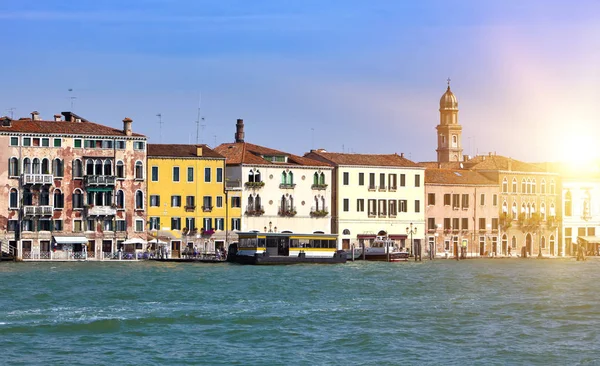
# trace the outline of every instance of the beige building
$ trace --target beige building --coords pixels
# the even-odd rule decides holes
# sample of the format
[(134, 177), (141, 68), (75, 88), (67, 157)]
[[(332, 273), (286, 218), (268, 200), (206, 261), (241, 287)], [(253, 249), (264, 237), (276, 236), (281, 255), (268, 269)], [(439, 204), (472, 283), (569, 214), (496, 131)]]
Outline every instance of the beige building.
[(333, 189), (331, 232), (340, 235), (342, 249), (348, 249), (352, 246), (369, 245), (377, 235), (387, 235), (401, 246), (411, 248), (411, 237), (417, 245), (420, 245), (425, 237), (424, 180), (424, 169), (402, 155), (392, 154), (383, 155), (363, 154), (329, 153), (324, 150), (314, 150), (304, 156), (327, 163), (334, 168), (332, 181)]
[(458, 251), (459, 246), (466, 244), (467, 256), (486, 256), (499, 254), (499, 191), (497, 183), (476, 172), (462, 169), (444, 169), (428, 168), (425, 173), (427, 248), (435, 248), (435, 255), (445, 257), (454, 256)]

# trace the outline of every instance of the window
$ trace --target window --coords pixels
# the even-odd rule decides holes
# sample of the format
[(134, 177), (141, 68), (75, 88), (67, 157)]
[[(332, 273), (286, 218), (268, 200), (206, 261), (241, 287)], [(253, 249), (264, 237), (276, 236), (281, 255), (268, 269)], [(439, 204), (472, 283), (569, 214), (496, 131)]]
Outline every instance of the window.
[(368, 215), (371, 216), (375, 216), (376, 214), (376, 200), (374, 199), (369, 199), (368, 202)]
[(565, 216), (572, 216), (572, 196), (570, 191), (567, 191), (565, 195), (565, 203), (564, 207), (565, 207), (564, 211)]
[(508, 181), (506, 177), (504, 177), (502, 183), (502, 193), (508, 193)]
[(458, 194), (452, 194), (452, 206), (454, 210), (458, 210), (460, 204), (459, 199), (460, 201), (460, 195)]
[(430, 231), (436, 230), (435, 218), (428, 218), (427, 221), (427, 229)]
[(444, 218), (444, 227), (443, 225), (444, 230), (450, 230), (452, 229), (451, 224), (451, 219), (449, 218)]
[(418, 174), (416, 175), (415, 176), (415, 187), (420, 187), (420, 175)]
[(57, 158), (53, 160), (53, 173), (55, 177), (63, 177), (64, 175), (64, 165), (63, 160)]
[(114, 231), (114, 224), (112, 219), (104, 219), (103, 222), (103, 231)]
[(194, 168), (192, 167), (187, 167), (187, 182), (193, 182), (194, 180)]
[(357, 212), (364, 212), (364, 199), (357, 199)]
[(386, 178), (385, 173), (380, 173), (380, 180), (379, 189), (381, 190), (386, 189), (386, 185), (385, 187), (386, 182)]
[(49, 138), (42, 138), (42, 146), (45, 147), (49, 147)]
[(125, 178), (125, 169), (123, 161), (118, 160), (116, 164), (116, 177), (119, 178)]
[(545, 179), (542, 179), (541, 184), (540, 191), (541, 189), (541, 194), (545, 194), (546, 192), (546, 184)]
[(343, 198), (343, 210), (344, 212), (348, 212), (349, 210), (349, 199), (345, 198), (344, 200)]
[(23, 144), (21, 145), (26, 146), (31, 146), (31, 138), (29, 137), (24, 137), (23, 140)]
[(223, 182), (223, 168), (216, 168), (216, 182), (221, 183)]
[(119, 150), (125, 150), (126, 148), (126, 142), (123, 140), (119, 140), (115, 141), (115, 148)]
[(58, 189), (55, 189), (54, 192), (53, 196), (54, 204), (54, 209), (60, 209), (64, 208), (64, 196), (62, 192)]
[(467, 209), (469, 206), (469, 195), (467, 194), (462, 194), (462, 205), (461, 205), (463, 209)]
[(191, 208), (191, 209), (195, 208), (195, 196), (186, 196), (186, 208)]
[(420, 212), (420, 200), (415, 200), (415, 211), (416, 213)]
[(444, 194), (444, 205), (446, 206), (450, 206), (451, 204), (451, 194)]
[(57, 220), (54, 220), (53, 223), (53, 230), (56, 231), (62, 231), (63, 229), (63, 220), (59, 220), (61, 219)]
[(241, 219), (239, 218), (232, 218), (231, 221), (231, 230), (233, 230), (237, 231), (241, 230)]
[(362, 173), (359, 173), (358, 182), (359, 186), (364, 186), (364, 173), (360, 172)]
[(135, 164), (135, 179), (144, 179), (144, 171), (143, 164), (141, 161), (137, 161)]
[(150, 195), (150, 207), (160, 207), (160, 195)]
[(400, 185), (401, 187), (405, 187), (406, 185), (406, 178), (405, 174), (400, 174)]
[(378, 210), (379, 216), (387, 216), (387, 204), (386, 200), (382, 199), (378, 200)]
[(204, 170), (204, 181), (207, 183), (211, 182), (211, 168), (207, 167)]
[(498, 205), (498, 196), (497, 194), (493, 194), (493, 205), (494, 207)]
[(102, 143), (102, 148), (105, 149), (112, 149), (113, 147), (113, 141), (111, 140), (103, 140)]
[(80, 139), (74, 139), (74, 147), (77, 148), (81, 148), (82, 146), (82, 140)]
[(13, 188), (10, 190), (9, 201), (9, 208), (14, 209), (18, 208), (18, 193), (17, 189)]
[(241, 197), (231, 197), (231, 207), (234, 208), (240, 208), (241, 206)]
[(17, 158), (15, 157), (13, 157), (9, 159), (9, 176), (12, 177), (18, 177), (19, 175), (19, 162)]
[(160, 230), (160, 217), (150, 217), (149, 220), (149, 230)]
[(179, 182), (180, 180), (180, 168), (178, 167), (173, 167), (172, 172), (172, 181), (175, 182)]
[(74, 159), (72, 165), (72, 172), (73, 178), (81, 178), (83, 175), (83, 166), (81, 160), (77, 159)]
[(528, 192), (527, 191), (527, 185), (525, 179), (522, 179), (521, 186), (521, 193), (530, 193)]
[(124, 191), (122, 190), (118, 190), (116, 193), (116, 203), (117, 209), (123, 209), (124, 207), (125, 198), (124, 195)]
[(485, 194), (481, 194), (480, 197), (480, 205), (483, 206), (485, 205)]
[(143, 200), (144, 202), (143, 192), (139, 190), (137, 190), (135, 196), (135, 206), (137, 210), (142, 210), (144, 207)]
[(203, 209), (206, 210), (211, 210), (212, 208), (212, 197), (210, 196), (204, 196), (203, 199)]
[(134, 144), (134, 149), (137, 150), (144, 150), (145, 148), (145, 142), (141, 141), (135, 141)]
[(407, 200), (399, 200), (399, 212), (408, 212), (407, 209)]
[(19, 142), (19, 138), (17, 137), (11, 137), (10, 140), (10, 146), (18, 146)]
[(52, 225), (51, 221), (48, 219), (40, 219), (38, 222), (38, 231), (51, 231)]
[(452, 226), (453, 230), (457, 231), (460, 230), (460, 226), (459, 218), (452, 218)]
[(428, 193), (428, 205), (430, 206), (434, 206), (435, 204), (435, 193)]
[(212, 224), (212, 218), (204, 218), (203, 221), (203, 228), (206, 232), (206, 230), (211, 230), (213, 229)]
[(81, 190), (80, 189), (76, 189), (73, 194), (73, 201), (72, 199), (73, 205), (73, 209), (82, 209), (83, 207), (83, 194)]
[(83, 230), (83, 224), (82, 220), (74, 220), (73, 223), (73, 231), (76, 232), (82, 232)]
[(215, 218), (215, 230), (224, 230), (224, 218)]
[(61, 147), (62, 141), (62, 139), (60, 138), (54, 138), (53, 145), (55, 147)]
[(462, 218), (461, 221), (461, 229), (464, 230), (468, 230), (469, 228), (469, 219), (467, 218)]
[(117, 220), (116, 223), (116, 231), (119, 232), (125, 232), (127, 228), (126, 225), (126, 221), (124, 220)]
[(343, 172), (343, 185), (349, 185), (349, 172)]
[(159, 167), (157, 166), (152, 166), (151, 169), (151, 181), (154, 182), (158, 182), (159, 180)]
[(89, 219), (87, 220), (86, 221), (86, 231), (95, 231), (96, 229), (95, 223), (94, 219)]
[(369, 188), (370, 190), (374, 190), (375, 188), (375, 173), (370, 173), (369, 176)]
[(177, 217), (172, 217), (171, 220), (171, 230), (181, 230), (181, 218)]
[(394, 218), (397, 214), (397, 201), (395, 200), (389, 200), (389, 209), (388, 211), (390, 216), (394, 216)]
[(516, 178), (513, 178), (512, 183), (512, 193), (517, 193), (517, 182)]
[(186, 224), (185, 228), (190, 231), (195, 230), (196, 230), (195, 218), (193, 217), (187, 217), (186, 220)]
[(497, 218), (492, 218), (492, 230), (493, 230), (497, 231), (498, 229), (499, 223), (499, 219)]
[(175, 195), (171, 196), (171, 207), (181, 207), (181, 196), (179, 195)]
[(216, 199), (216, 207), (218, 208), (222, 208), (223, 206), (223, 197), (221, 196), (217, 196)]
[(388, 186), (390, 190), (396, 190), (397, 188), (397, 175), (395, 174), (389, 174), (388, 181)]
[(487, 229), (486, 226), (486, 218), (479, 218), (479, 230), (481, 231), (485, 231)]

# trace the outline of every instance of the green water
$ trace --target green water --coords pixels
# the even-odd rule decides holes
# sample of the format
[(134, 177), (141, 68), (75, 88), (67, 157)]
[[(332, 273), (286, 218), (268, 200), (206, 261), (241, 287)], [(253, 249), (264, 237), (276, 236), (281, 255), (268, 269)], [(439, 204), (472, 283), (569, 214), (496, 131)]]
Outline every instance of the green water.
[(572, 260), (446, 260), (418, 263), (349, 263), (342, 265), (303, 265), (272, 267), (244, 266), (226, 264), (100, 263), (0, 263), (0, 334), (1, 364), (88, 365), (138, 364), (161, 365), (177, 364), (300, 365), (329, 364), (600, 364), (600, 261), (576, 262)]

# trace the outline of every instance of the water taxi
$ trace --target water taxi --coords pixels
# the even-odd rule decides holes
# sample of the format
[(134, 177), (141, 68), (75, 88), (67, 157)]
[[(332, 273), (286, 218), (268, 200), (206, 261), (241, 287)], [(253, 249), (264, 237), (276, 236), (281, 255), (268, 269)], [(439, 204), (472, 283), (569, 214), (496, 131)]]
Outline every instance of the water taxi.
[(392, 262), (403, 261), (407, 261), (409, 257), (409, 253), (405, 248), (400, 248), (396, 245), (395, 241), (386, 236), (377, 236), (370, 246), (365, 248), (364, 259), (370, 261), (387, 261)]
[(244, 232), (238, 232), (239, 243), (230, 244), (227, 256), (227, 261), (242, 264), (257, 264), (264, 265), (310, 263), (346, 263), (346, 252), (337, 249), (337, 235), (331, 234), (312, 234)]

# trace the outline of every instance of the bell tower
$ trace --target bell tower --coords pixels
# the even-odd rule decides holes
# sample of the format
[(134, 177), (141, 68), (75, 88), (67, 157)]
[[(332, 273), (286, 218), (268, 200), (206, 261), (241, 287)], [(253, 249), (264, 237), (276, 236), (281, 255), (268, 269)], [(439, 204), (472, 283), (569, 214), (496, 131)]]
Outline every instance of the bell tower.
[(458, 103), (455, 95), (451, 92), (450, 85), (450, 79), (447, 79), (448, 85), (446, 92), (442, 96), (440, 100), (440, 124), (436, 127), (437, 133), (437, 162), (459, 162), (463, 160), (462, 137), (462, 126), (458, 124)]

